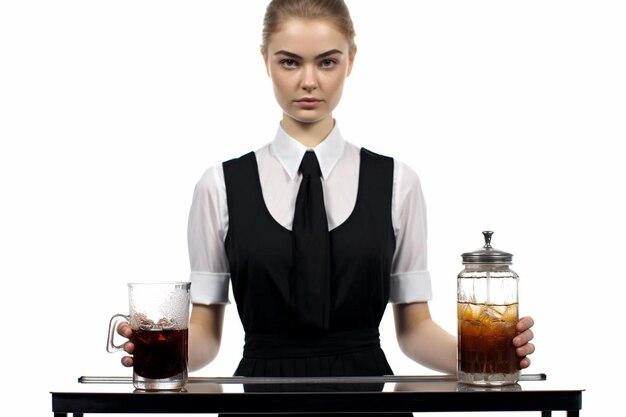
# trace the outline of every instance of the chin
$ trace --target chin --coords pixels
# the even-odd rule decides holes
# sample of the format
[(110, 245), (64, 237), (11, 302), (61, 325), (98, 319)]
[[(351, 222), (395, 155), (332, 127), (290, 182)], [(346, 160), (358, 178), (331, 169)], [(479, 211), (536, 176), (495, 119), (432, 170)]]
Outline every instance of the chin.
[(302, 112), (299, 112), (300, 114), (287, 113), (290, 118), (299, 123), (304, 124), (313, 124), (329, 119), (327, 118), (332, 118), (332, 114), (322, 114), (324, 115), (316, 114), (306, 114), (302, 114)]

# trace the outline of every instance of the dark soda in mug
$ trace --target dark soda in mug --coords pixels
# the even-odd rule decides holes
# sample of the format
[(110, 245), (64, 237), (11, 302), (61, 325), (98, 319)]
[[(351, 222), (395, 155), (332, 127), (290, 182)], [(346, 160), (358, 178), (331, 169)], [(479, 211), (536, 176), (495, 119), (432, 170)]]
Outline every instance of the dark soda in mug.
[(141, 377), (151, 379), (161, 379), (170, 378), (187, 372), (188, 350), (188, 329), (166, 330), (151, 330), (133, 329), (133, 333), (132, 342), (134, 343), (133, 362), (134, 372)]

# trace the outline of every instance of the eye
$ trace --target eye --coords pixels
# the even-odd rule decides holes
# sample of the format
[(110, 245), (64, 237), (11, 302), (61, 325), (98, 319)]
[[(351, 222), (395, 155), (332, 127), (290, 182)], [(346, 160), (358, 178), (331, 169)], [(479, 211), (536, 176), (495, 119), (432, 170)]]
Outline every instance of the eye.
[(335, 67), (333, 66), (337, 65), (337, 61), (333, 59), (325, 59), (320, 62), (320, 66), (325, 69), (329, 69)]
[(280, 65), (285, 68), (293, 68), (297, 67), (298, 63), (294, 60), (289, 58), (286, 58), (279, 61)]

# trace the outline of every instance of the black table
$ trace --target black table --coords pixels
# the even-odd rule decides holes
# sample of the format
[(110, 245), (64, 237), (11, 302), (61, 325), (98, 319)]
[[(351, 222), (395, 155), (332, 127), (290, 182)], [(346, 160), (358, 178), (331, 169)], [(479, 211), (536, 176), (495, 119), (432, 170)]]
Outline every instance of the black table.
[(582, 389), (564, 389), (551, 385), (543, 374), (523, 375), (518, 384), (496, 388), (480, 388), (457, 383), (455, 376), (412, 376), (313, 378), (247, 378), (239, 377), (205, 378), (191, 377), (184, 392), (151, 392), (135, 391), (128, 377), (81, 377), (78, 384), (74, 384), (71, 390), (52, 391), (52, 410), (55, 417), (65, 417), (70, 413), (77, 417), (87, 413), (274, 413), (335, 412), (367, 413), (376, 412), (465, 412), (488, 411), (539, 411), (543, 417), (551, 416), (553, 411), (565, 411), (568, 417), (577, 417), (582, 407)]

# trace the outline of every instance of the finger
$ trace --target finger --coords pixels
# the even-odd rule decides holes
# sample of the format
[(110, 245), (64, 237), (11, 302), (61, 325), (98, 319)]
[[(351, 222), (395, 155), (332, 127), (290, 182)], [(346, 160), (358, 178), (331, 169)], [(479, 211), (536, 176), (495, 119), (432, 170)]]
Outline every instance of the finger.
[(534, 334), (532, 330), (526, 330), (513, 338), (513, 345), (517, 347), (523, 346), (529, 342), (534, 339)]
[(525, 316), (520, 319), (516, 325), (516, 328), (518, 332), (523, 332), (529, 329), (534, 326), (534, 320), (533, 318), (529, 316)]
[(124, 351), (130, 354), (132, 354), (134, 351), (134, 343), (130, 342), (125, 342), (123, 346)]
[(528, 358), (523, 358), (520, 362), (520, 367), (521, 369), (525, 369), (529, 367), (531, 363), (531, 360)]
[(133, 365), (133, 358), (129, 356), (126, 356), (121, 359), (121, 361), (122, 365), (126, 367), (132, 367)]
[(535, 345), (531, 343), (526, 344), (526, 345), (516, 348), (516, 352), (517, 356), (522, 357), (522, 358), (532, 354), (535, 352)]
[(132, 330), (130, 326), (127, 322), (123, 322), (118, 325), (117, 330), (117, 331), (119, 335), (127, 338), (131, 338), (132, 336)]

